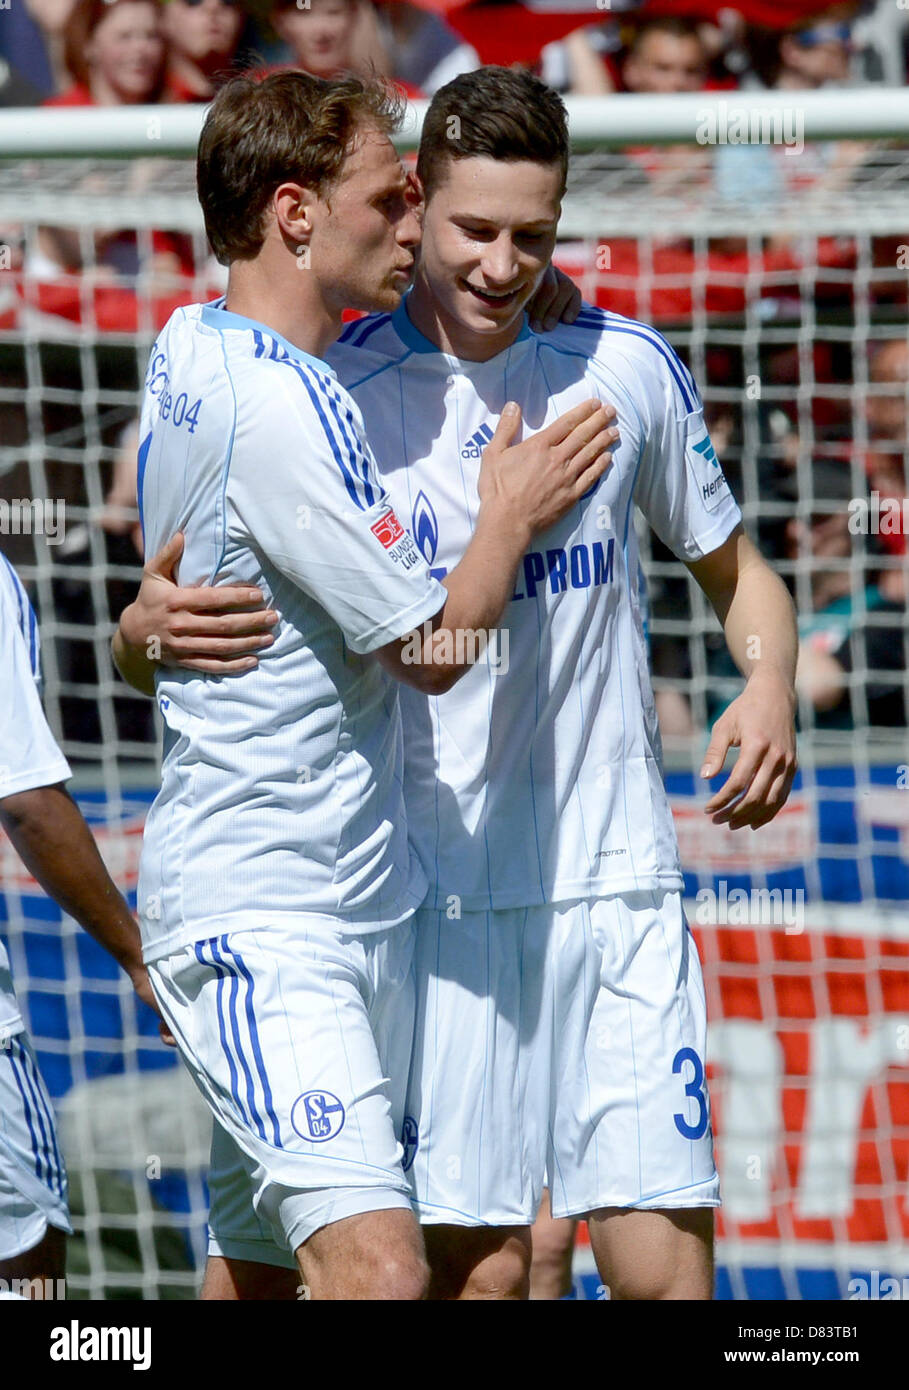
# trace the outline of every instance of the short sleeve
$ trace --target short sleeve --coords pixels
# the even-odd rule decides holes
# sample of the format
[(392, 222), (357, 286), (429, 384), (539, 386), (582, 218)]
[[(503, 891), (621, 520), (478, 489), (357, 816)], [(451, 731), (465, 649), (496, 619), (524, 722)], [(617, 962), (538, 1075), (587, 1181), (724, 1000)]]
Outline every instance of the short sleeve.
[(229, 471), (228, 498), (239, 520), (241, 535), (331, 615), (354, 651), (365, 654), (402, 636), (435, 615), (448, 597), (445, 588), (432, 578), (424, 557), (397, 517), (378, 476), (375, 461), (364, 434), (360, 412), (348, 393), (329, 376), (294, 362), (269, 363), (268, 411), (254, 410), (245, 429), (242, 409)]
[(719, 547), (741, 521), (741, 512), (731, 492), (705, 423), (702, 403), (691, 375), (666, 341), (656, 334), (642, 363), (640, 380), (645, 400), (645, 436), (635, 488), (635, 501), (652, 527), (671, 550), (683, 561), (696, 561)]
[(68, 779), (71, 771), (48, 726), (41, 703), (38, 684), (40, 673), (38, 628), (34, 613), (20, 582), (8, 562), (0, 558), (0, 800), (15, 793), (55, 784)]

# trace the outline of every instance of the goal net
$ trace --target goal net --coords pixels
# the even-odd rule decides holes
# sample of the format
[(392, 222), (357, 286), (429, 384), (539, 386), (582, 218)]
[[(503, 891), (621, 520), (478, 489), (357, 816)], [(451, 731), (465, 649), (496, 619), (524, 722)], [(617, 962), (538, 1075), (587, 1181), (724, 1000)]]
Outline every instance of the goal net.
[[(906, 141), (719, 143), (589, 145), (574, 155), (557, 258), (593, 303), (659, 327), (692, 370), (704, 400), (713, 439), (752, 534), (794, 592), (802, 631), (800, 774), (787, 809), (762, 831), (733, 834), (706, 821), (697, 773), (712, 723), (741, 687), (714, 617), (682, 566), (641, 524), (652, 668), (686, 881), (687, 910), (704, 962), (710, 1022), (708, 1067), (725, 1204), (720, 1220), (718, 1295), (729, 1298), (881, 1296), (885, 1280), (909, 1274), (909, 778), (906, 599), (907, 286), (909, 282), (909, 129)], [(107, 648), (114, 623), (137, 586), (134, 423), (152, 337), (177, 304), (215, 296), (223, 280), (205, 245), (189, 159), (100, 160), (86, 147), (85, 158), (0, 160), (0, 545), (30, 589), (41, 621), (47, 715), (75, 770), (74, 789), (115, 879), (133, 903), (143, 816), (156, 788), (159, 733), (152, 703), (129, 691), (113, 673)], [(18, 991), (57, 1111), (73, 1189), (72, 1297), (194, 1297), (205, 1249), (207, 1116), (149, 1015), (102, 952), (48, 901), (2, 842), (2, 920)], [(588, 1248), (577, 1256), (580, 1296), (599, 1294)]]

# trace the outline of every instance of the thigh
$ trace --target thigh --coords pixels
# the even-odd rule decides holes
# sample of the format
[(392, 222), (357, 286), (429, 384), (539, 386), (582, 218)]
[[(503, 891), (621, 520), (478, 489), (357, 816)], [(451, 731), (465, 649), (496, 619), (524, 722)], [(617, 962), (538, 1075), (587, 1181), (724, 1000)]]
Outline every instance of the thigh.
[(430, 1272), (429, 1298), (434, 1301), (506, 1301), (527, 1300), (530, 1289), (531, 1234), (528, 1226), (502, 1227), (468, 1227), (431, 1224), (423, 1227)]
[(41, 1244), (49, 1227), (69, 1234), (72, 1229), (68, 1215), (66, 1174), (58, 1143), (52, 1106), (27, 1034), (19, 1032), (0, 1043), (0, 1260), (14, 1260)]
[(548, 1189), (545, 1193), (532, 1231), (532, 1259), (530, 1271), (530, 1298), (535, 1301), (548, 1301), (562, 1299), (571, 1292), (573, 1256), (578, 1222), (570, 1218), (554, 1218), (551, 1214)]
[(427, 1294), (428, 1276), (421, 1233), (412, 1211), (408, 1209), (364, 1212), (351, 1215), (319, 1230), (296, 1251), (307, 1298), (315, 1300), (422, 1300)]
[(714, 1278), (713, 1240), (714, 1212), (710, 1207), (686, 1209), (604, 1209), (589, 1216), (590, 1239), (599, 1272), (613, 1300), (708, 1300), (712, 1298)]
[(65, 1298), (66, 1233), (58, 1227), (46, 1225), (43, 1236), (24, 1252), (9, 1259), (0, 1259), (0, 1279), (4, 1290), (11, 1285), (12, 1296), (33, 1300)]
[(444, 912), (425, 910), (417, 913), (415, 1037), (407, 1100), (408, 1149), (406, 1155), (417, 1210), (422, 1223), (464, 1227), (529, 1225), (535, 1217), (543, 1182), (547, 1119), (549, 1046), (539, 1040), (551, 1023), (551, 1001), (545, 969), (546, 935), (538, 909), (466, 914), (451, 921)]
[(569, 1055), (560, 1058), (561, 1082), (554, 1094), (551, 1164), (552, 1209), (555, 1216), (581, 1215), (608, 1207), (692, 1208), (717, 1206), (719, 1199), (705, 1070), (706, 1017), (703, 986), (695, 942), (687, 927), (678, 893), (654, 892), (594, 900), (586, 906), (585, 934), (588, 975), (593, 973), (598, 983), (582, 1046), (568, 1036)]
[(187, 1065), (216, 1119), (246, 1157), (255, 1212), (270, 1226), (273, 1238), (289, 1253), (323, 1225), (363, 1209), (408, 1208), (407, 1187), (400, 1165), (387, 1082), (378, 1053), (367, 1008), (368, 986), (362, 940), (342, 938), (336, 924), (310, 918), (292, 926), (234, 933), (202, 941), (149, 967), (156, 993)]
[(201, 1296), (201, 1301), (297, 1301), (307, 1296), (298, 1271), (242, 1260), (228, 1258), (210, 1253), (207, 1262)]

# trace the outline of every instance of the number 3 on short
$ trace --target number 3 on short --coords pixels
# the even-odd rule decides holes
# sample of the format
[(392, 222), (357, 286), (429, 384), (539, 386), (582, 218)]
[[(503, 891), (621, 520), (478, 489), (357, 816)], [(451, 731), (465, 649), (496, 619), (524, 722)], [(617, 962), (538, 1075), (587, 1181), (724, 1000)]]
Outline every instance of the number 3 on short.
[(693, 1070), (692, 1078), (685, 1084), (685, 1095), (698, 1101), (698, 1118), (694, 1125), (689, 1124), (682, 1113), (675, 1113), (673, 1118), (677, 1128), (684, 1137), (690, 1140), (700, 1139), (706, 1132), (708, 1124), (708, 1109), (706, 1097), (703, 1090), (704, 1078), (704, 1069), (700, 1057), (691, 1047), (684, 1047), (677, 1052), (672, 1065), (673, 1074), (681, 1074), (685, 1063), (690, 1063)]

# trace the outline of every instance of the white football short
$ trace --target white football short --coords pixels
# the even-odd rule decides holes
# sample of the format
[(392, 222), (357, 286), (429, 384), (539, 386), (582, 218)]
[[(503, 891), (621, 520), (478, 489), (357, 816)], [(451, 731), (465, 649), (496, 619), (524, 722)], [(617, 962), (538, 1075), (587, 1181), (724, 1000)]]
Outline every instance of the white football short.
[(67, 1178), (59, 1148), (51, 1102), (39, 1071), (32, 1046), (24, 1031), (0, 1039), (0, 1260), (10, 1260), (34, 1248), (44, 1237), (50, 1225), (70, 1234), (72, 1230), (67, 1207)]
[(318, 1229), (347, 1216), (373, 1210), (411, 1207), (398, 1141), (413, 1027), (413, 922), (362, 936), (343, 935), (339, 921), (302, 914), (295, 924), (233, 932), (196, 943), (148, 965), (154, 990), (186, 1064), (214, 1115), (211, 1225), (225, 1255), (293, 1265), (292, 1252)]
[(686, 923), (678, 893), (659, 890), (553, 905), (475, 913), (450, 921), (445, 911), (423, 910), (417, 913), (415, 1046), (406, 1106), (407, 1165), (420, 1220), (427, 1224), (520, 1225), (534, 1221), (544, 1185), (549, 1186), (554, 1217), (580, 1215), (606, 1207), (687, 1208), (720, 1204), (704, 1069), (706, 1022), (704, 992), (696, 945)]

